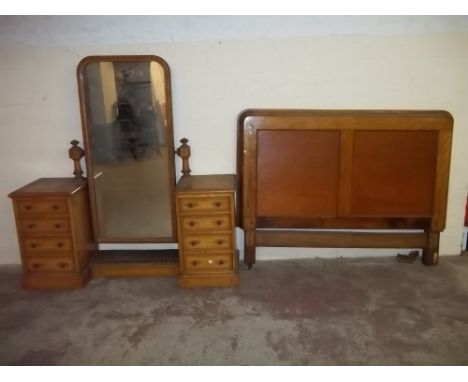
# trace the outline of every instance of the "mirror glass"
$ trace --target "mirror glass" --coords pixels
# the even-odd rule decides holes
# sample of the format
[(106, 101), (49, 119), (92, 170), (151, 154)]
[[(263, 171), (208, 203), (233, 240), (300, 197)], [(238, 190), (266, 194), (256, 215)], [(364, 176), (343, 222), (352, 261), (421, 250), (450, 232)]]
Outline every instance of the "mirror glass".
[(175, 224), (172, 192), (175, 184), (173, 139), (169, 74), (168, 66), (161, 58), (153, 56), (112, 56), (108, 57), (87, 57), (79, 64), (78, 73), (88, 178), (95, 236), (97, 242), (169, 242), (175, 239)]

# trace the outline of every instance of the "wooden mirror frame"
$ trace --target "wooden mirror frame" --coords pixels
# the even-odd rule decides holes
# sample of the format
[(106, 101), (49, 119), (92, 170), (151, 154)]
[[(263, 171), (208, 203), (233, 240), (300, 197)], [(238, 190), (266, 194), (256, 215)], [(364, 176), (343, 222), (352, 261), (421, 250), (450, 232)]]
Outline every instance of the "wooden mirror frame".
[[(170, 70), (166, 61), (160, 57), (153, 55), (100, 55), (98, 56), (88, 56), (81, 60), (77, 68), (77, 76), (79, 92), (79, 97), (83, 136), (90, 202), (91, 216), (95, 241), (99, 243), (172, 243), (177, 242), (177, 232), (175, 206), (174, 192), (176, 179), (175, 178), (173, 123), (170, 75)], [(85, 70), (86, 65), (100, 62), (155, 62), (162, 66), (164, 74), (164, 80), (166, 103), (165, 109), (167, 122), (166, 127), (166, 135), (168, 158), (168, 171), (169, 177), (168, 182), (169, 186), (171, 217), (171, 236), (167, 237), (126, 237), (112, 238), (103, 236), (99, 231), (95, 186), (92, 174), (94, 174), (92, 161), (90, 136), (89, 131), (86, 89), (84, 69)]]

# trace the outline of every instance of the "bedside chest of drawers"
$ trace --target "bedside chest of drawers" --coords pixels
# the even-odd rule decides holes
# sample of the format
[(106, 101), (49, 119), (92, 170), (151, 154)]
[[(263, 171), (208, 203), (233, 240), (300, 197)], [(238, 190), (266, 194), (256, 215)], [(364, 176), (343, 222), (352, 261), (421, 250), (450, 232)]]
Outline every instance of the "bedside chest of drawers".
[(179, 282), (182, 287), (201, 287), (234, 286), (239, 282), (238, 269), (238, 255), (236, 247), (234, 202), (235, 182), (235, 175), (188, 175), (181, 178), (176, 187), (176, 203), (180, 264), (180, 271)]
[(90, 252), (95, 249), (90, 218), (86, 182), (72, 178), (41, 178), (11, 193), (14, 209), (23, 270), (22, 277), (22, 286), (27, 289), (58, 288), (76, 288), (83, 287), (89, 279), (89, 272), (88, 261)]

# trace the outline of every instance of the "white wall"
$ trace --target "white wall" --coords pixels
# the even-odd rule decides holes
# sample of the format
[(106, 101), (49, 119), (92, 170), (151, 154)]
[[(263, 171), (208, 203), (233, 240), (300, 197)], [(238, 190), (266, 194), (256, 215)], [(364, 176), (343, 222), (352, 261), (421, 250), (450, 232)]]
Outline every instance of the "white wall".
[(75, 138), (82, 141), (75, 70), (78, 63), (84, 56), (99, 54), (153, 54), (162, 56), (170, 65), (172, 75), (175, 142), (184, 136), (189, 137), (192, 148), (191, 166), (194, 174), (235, 173), (236, 117), (241, 110), (252, 107), (267, 108), (445, 109), (453, 114), (455, 121), (449, 196), (447, 227), (441, 238), (441, 254), (459, 254), (466, 196), (468, 192), (468, 159), (465, 153), (468, 142), (468, 17), (129, 17), (4, 17), (0, 19), (0, 156), (1, 161), (0, 204), (0, 263), (16, 263), (20, 261), (11, 202), (6, 196), (11, 191), (39, 177), (72, 176), (72, 163), (68, 158), (69, 141)]

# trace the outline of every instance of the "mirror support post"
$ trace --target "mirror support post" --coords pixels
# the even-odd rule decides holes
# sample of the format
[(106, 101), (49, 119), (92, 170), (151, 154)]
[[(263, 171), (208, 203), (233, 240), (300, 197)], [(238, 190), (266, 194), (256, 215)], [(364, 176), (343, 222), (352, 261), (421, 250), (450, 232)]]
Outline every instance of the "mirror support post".
[(76, 179), (84, 180), (85, 179), (82, 175), (83, 171), (81, 167), (80, 161), (84, 156), (84, 150), (80, 147), (78, 146), (79, 142), (79, 141), (75, 140), (73, 140), (69, 143), (73, 146), (69, 149), (69, 156), (74, 162), (74, 170), (73, 174), (74, 174)]
[(187, 145), (188, 139), (183, 137), (180, 141), (181, 145), (177, 148), (176, 153), (182, 160), (182, 168), (181, 172), (183, 173), (183, 176), (190, 176), (191, 168), (190, 170), (189, 163), (190, 151), (190, 147), (191, 146)]

